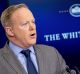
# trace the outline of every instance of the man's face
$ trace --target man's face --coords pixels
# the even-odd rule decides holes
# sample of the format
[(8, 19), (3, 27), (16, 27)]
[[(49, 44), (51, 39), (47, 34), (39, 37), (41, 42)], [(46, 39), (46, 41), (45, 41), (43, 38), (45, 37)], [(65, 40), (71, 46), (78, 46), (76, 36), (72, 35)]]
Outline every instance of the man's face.
[(21, 8), (17, 10), (12, 14), (11, 20), (13, 24), (12, 31), (14, 39), (15, 37), (15, 42), (23, 47), (27, 47), (32, 45), (36, 43), (36, 31), (35, 20), (30, 10), (26, 8)]

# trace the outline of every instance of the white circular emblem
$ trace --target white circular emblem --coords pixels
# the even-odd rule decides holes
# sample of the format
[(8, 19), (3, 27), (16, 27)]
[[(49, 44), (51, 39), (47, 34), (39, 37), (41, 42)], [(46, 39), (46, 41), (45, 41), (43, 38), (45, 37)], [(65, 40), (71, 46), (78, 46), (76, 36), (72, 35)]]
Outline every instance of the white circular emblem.
[(69, 10), (69, 13), (74, 17), (80, 17), (80, 4), (75, 4), (71, 6)]

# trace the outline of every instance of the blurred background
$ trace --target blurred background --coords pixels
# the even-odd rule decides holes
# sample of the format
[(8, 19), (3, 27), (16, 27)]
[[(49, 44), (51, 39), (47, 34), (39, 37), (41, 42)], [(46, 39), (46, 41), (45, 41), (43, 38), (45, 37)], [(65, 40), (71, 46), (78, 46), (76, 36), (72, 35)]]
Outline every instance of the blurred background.
[[(38, 35), (37, 39), (37, 43), (40, 44), (44, 44), (52, 46), (56, 48), (61, 54), (65, 60), (66, 62), (70, 67), (71, 68), (76, 68), (80, 69), (80, 0), (0, 0), (0, 16), (2, 12), (5, 8), (6, 8), (11, 5), (22, 3), (28, 4), (27, 5), (32, 12), (36, 20), (37, 34)], [(1, 24), (0, 25), (0, 48), (2, 48), (6, 42), (7, 39), (5, 35), (4, 30)]]

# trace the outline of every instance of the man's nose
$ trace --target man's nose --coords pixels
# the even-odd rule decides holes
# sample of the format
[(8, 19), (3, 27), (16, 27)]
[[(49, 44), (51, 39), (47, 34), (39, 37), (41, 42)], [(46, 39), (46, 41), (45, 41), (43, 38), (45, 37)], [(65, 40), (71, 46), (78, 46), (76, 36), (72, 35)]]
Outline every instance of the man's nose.
[(30, 23), (29, 26), (29, 30), (34, 30), (36, 26), (35, 25), (34, 23)]

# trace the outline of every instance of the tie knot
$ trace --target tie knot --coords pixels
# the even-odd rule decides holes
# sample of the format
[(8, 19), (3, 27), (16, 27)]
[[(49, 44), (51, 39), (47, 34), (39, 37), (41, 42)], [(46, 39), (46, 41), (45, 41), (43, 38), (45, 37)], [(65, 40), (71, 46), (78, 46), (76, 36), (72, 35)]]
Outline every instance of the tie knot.
[(26, 56), (26, 57), (30, 57), (30, 52), (31, 52), (28, 48), (27, 50), (23, 50), (20, 52)]

